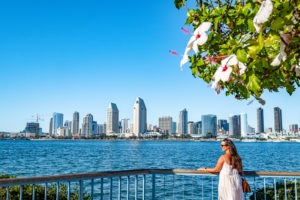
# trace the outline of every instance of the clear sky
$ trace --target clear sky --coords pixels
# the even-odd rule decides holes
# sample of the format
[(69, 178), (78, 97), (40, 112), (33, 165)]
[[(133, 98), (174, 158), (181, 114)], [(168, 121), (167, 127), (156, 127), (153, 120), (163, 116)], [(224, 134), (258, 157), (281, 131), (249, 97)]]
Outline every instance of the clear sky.
[[(0, 131), (19, 131), (24, 129), (27, 122), (31, 121), (31, 116), (36, 113), (40, 114), (45, 120), (40, 123), (44, 131), (48, 131), (49, 120), (53, 112), (60, 112), (64, 114), (64, 120), (72, 120), (72, 113), (76, 111), (80, 112), (80, 120), (88, 113), (92, 113), (95, 120), (101, 123), (106, 122), (106, 110), (110, 102), (116, 103), (118, 107), (120, 118), (132, 118), (134, 101), (138, 96), (144, 99), (147, 109), (148, 124), (158, 124), (158, 117), (169, 115), (173, 117), (174, 121), (178, 121), (179, 111), (187, 107), (189, 121), (199, 121), (202, 114), (215, 114), (221, 119), (228, 119), (229, 114), (248, 113), (248, 124), (256, 128), (256, 110), (259, 105), (256, 101), (247, 107), (247, 101), (239, 101), (231, 97), (226, 97), (222, 92), (219, 96), (201, 80), (193, 78), (187, 64), (181, 72), (179, 65), (181, 58), (168, 54), (170, 49), (183, 54), (189, 36), (183, 34), (180, 29), (184, 24), (186, 16), (186, 10), (177, 10), (173, 4), (174, 0), (154, 0), (150, 1), (140, 0), (123, 1), (59, 0), (27, 0), (2, 0), (0, 4), (0, 107)], [(274, 127), (273, 107), (278, 106), (282, 108), (284, 129), (291, 123), (300, 123), (300, 89), (290, 96), (284, 91), (277, 93), (266, 93), (262, 96), (268, 101), (264, 107), (265, 119), (265, 127)]]

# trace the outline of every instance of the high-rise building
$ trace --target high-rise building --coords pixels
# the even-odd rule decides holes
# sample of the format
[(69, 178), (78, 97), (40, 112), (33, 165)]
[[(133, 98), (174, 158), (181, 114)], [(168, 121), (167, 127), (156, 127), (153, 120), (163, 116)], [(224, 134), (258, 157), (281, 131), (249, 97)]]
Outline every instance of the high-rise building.
[(53, 132), (53, 118), (50, 119), (49, 128), (49, 136), (52, 136)]
[(203, 135), (202, 134), (202, 121), (199, 121), (195, 123), (195, 134), (197, 134), (199, 136)]
[(299, 130), (298, 125), (299, 124), (290, 124), (289, 127), (290, 132), (293, 133), (298, 133)]
[(172, 122), (172, 134), (176, 134), (176, 130), (177, 124), (176, 122)]
[(104, 128), (103, 124), (98, 124), (98, 134), (103, 134), (104, 132)]
[(264, 117), (263, 108), (259, 107), (257, 110), (257, 132), (259, 133), (263, 133), (264, 131)]
[(82, 127), (81, 132), (81, 136), (88, 137), (92, 136), (92, 132), (93, 118), (92, 114), (87, 114), (83, 119)]
[(162, 116), (164, 117), (159, 117), (159, 127), (163, 134), (164, 133), (168, 135), (171, 135), (172, 133), (172, 117), (168, 116)]
[(225, 132), (229, 131), (229, 125), (227, 121), (228, 120), (220, 119), (218, 121), (218, 130), (224, 130)]
[(72, 129), (72, 135), (77, 135), (78, 137), (79, 133), (79, 112), (75, 111), (73, 114)]
[(275, 133), (279, 133), (283, 130), (282, 123), (282, 110), (278, 107), (274, 107), (274, 125)]
[(248, 133), (248, 127), (247, 114), (245, 113), (241, 113), (241, 137), (247, 137)]
[(53, 129), (52, 129), (55, 137), (57, 134), (57, 130), (58, 128), (63, 126), (63, 114), (61, 113), (53, 113)]
[(249, 125), (248, 126), (248, 133), (250, 133), (254, 134), (255, 132), (255, 128), (254, 128)]
[(27, 137), (33, 137), (38, 136), (39, 132), (39, 123), (33, 122), (29, 122), (31, 123), (27, 123), (26, 126), (25, 130), (26, 136)]
[(110, 135), (114, 134), (119, 133), (119, 112), (116, 104), (114, 103), (110, 103), (108, 108), (107, 109), (107, 121), (106, 134)]
[(64, 122), (64, 126), (69, 128), (69, 132), (71, 133), (72, 125), (72, 121), (67, 120)]
[(129, 119), (125, 118), (123, 119), (121, 119), (121, 132), (123, 133), (127, 133), (129, 128), (128, 125), (128, 123)]
[(133, 117), (133, 132), (135, 136), (139, 136), (142, 134), (146, 133), (147, 129), (147, 110), (144, 101), (139, 97), (138, 97), (135, 102), (134, 106)]
[(103, 133), (106, 134), (107, 128), (106, 129), (107, 126), (105, 122), (103, 125)]
[(181, 134), (187, 134), (187, 127), (188, 117), (188, 113), (186, 109), (182, 109), (184, 110), (180, 111), (179, 117), (178, 128), (178, 133)]
[(93, 136), (97, 136), (98, 134), (98, 126), (97, 121), (92, 121), (92, 134)]
[(63, 127), (59, 127), (57, 130), (57, 136), (66, 137), (68, 137), (72, 136), (71, 133), (71, 132), (68, 126), (61, 126)]
[(194, 121), (189, 121), (187, 124), (187, 134), (192, 135), (194, 135), (196, 132), (196, 123), (192, 122)]
[(201, 116), (202, 126), (202, 137), (208, 136), (209, 133), (212, 136), (217, 136), (217, 116), (215, 115), (209, 114), (207, 115), (203, 115)]
[(241, 136), (241, 116), (239, 115), (231, 115), (229, 118), (229, 135), (232, 136)]

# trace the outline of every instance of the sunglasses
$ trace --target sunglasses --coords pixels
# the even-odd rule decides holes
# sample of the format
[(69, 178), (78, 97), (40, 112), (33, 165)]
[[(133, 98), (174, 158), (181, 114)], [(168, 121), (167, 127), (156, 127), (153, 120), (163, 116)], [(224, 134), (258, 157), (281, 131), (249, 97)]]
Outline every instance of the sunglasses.
[(229, 145), (221, 145), (221, 147), (227, 146)]

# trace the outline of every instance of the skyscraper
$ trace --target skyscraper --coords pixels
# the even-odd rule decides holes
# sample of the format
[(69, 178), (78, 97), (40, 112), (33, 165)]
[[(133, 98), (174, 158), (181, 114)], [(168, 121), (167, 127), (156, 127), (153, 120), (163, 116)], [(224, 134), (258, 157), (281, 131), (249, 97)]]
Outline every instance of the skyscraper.
[(259, 133), (263, 133), (264, 131), (264, 117), (263, 108), (259, 107), (257, 110), (257, 132)]
[(211, 136), (217, 136), (217, 116), (215, 115), (209, 114), (207, 115), (203, 115), (201, 116), (202, 126), (202, 137), (204, 137), (208, 135), (209, 134), (211, 134)]
[(196, 134), (196, 123), (192, 122), (194, 121), (189, 121), (187, 124), (187, 134), (192, 135)]
[(275, 133), (279, 133), (283, 130), (282, 123), (282, 110), (278, 107), (274, 107), (274, 125)]
[(63, 126), (63, 114), (61, 113), (53, 113), (53, 129), (52, 129), (55, 137), (57, 134), (57, 130), (58, 128)]
[(182, 109), (184, 110), (180, 111), (179, 117), (178, 128), (178, 133), (181, 134), (187, 134), (187, 127), (188, 117), (188, 113), (186, 109)]
[(92, 132), (93, 118), (92, 114), (87, 114), (83, 119), (82, 127), (81, 132), (81, 136), (89, 137), (92, 136)]
[(172, 117), (168, 116), (162, 116), (164, 117), (159, 117), (159, 127), (162, 132), (166, 134), (171, 135), (172, 133)]
[(125, 118), (126, 119), (121, 119), (121, 132), (123, 133), (127, 133), (129, 128), (128, 125), (128, 123), (129, 119)]
[(52, 136), (53, 132), (53, 118), (50, 119), (49, 128), (49, 136)]
[(146, 133), (147, 129), (147, 110), (144, 101), (139, 97), (138, 97), (135, 102), (134, 106), (133, 117), (133, 132), (135, 136), (139, 136), (144, 133)]
[(247, 137), (248, 133), (248, 129), (247, 114), (245, 113), (241, 113), (241, 137)]
[(195, 134), (197, 134), (199, 136), (203, 135), (202, 134), (202, 121), (199, 121), (195, 123)]
[(172, 133), (175, 134), (176, 134), (176, 130), (177, 124), (176, 122), (172, 122)]
[(108, 108), (107, 109), (107, 121), (106, 134), (111, 135), (117, 133), (119, 133), (119, 112), (117, 107), (115, 103), (110, 103)]
[(229, 130), (229, 125), (227, 121), (228, 120), (220, 119), (218, 121), (218, 130), (230, 131)]
[(98, 126), (97, 121), (92, 121), (92, 135), (94, 136), (98, 135)]
[(72, 135), (77, 135), (78, 137), (79, 133), (79, 112), (75, 111), (73, 114), (72, 129)]
[(231, 115), (229, 118), (229, 135), (232, 136), (241, 136), (241, 116), (239, 115)]

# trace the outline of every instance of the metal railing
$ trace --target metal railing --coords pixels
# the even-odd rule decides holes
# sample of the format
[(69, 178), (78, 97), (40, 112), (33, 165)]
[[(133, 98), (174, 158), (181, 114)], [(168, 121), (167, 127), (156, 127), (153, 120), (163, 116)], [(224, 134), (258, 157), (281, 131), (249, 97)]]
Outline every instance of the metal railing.
[[(87, 199), (135, 199), (153, 199), (218, 199), (218, 174), (209, 173), (193, 170), (171, 169), (142, 169), (140, 170), (133, 170), (74, 174), (34, 177), (22, 178), (0, 179), (0, 192), (4, 193), (4, 197), (0, 197), (2, 199), (29, 199), (28, 194), (32, 200), (39, 199), (80, 199), (78, 200)], [(285, 199), (285, 200), (293, 198), (298, 199), (298, 189), (300, 172), (263, 172), (247, 171), (245, 173), (247, 180), (251, 187), (252, 193), (245, 194), (245, 199)], [(25, 198), (25, 188), (27, 197)]]

